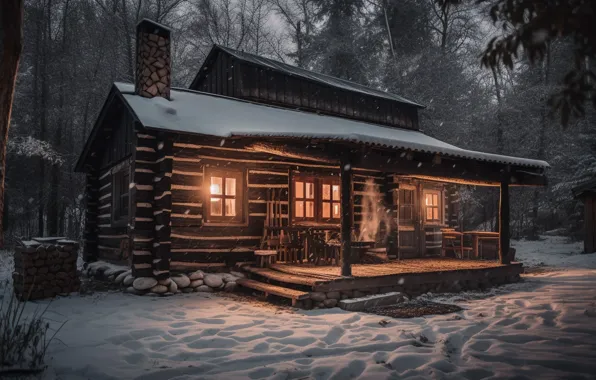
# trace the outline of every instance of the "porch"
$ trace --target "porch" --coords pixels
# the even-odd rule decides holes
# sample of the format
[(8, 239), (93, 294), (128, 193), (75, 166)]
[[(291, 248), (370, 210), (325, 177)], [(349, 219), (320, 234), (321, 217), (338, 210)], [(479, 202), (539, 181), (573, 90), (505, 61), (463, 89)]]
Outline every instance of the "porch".
[(330, 265), (296, 264), (273, 264), (266, 268), (261, 268), (246, 264), (240, 264), (237, 269), (248, 275), (246, 279), (238, 280), (238, 285), (261, 292), (268, 296), (273, 296), (291, 299), (294, 306), (306, 308), (317, 307), (333, 307), (338, 305), (341, 300), (392, 292), (399, 292), (410, 297), (429, 292), (457, 292), (463, 290), (477, 290), (518, 281), (523, 270), (521, 263), (501, 264), (496, 261), (484, 261), (465, 259), (443, 258), (425, 258), (396, 260), (381, 264), (352, 264), (352, 277), (341, 276), (341, 267)]

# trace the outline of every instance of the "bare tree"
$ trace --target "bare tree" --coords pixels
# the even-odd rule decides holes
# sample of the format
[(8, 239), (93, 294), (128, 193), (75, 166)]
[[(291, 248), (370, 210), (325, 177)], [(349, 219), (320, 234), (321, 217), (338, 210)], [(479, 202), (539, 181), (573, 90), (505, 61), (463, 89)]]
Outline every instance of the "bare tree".
[(0, 62), (0, 178), (0, 247), (4, 246), (3, 230), (4, 208), (4, 192), (6, 165), (6, 154), (8, 135), (11, 120), (12, 106), (15, 88), (17, 73), (22, 49), (23, 37), (23, 23), (24, 5), (23, 0), (13, 0), (0, 2), (0, 19), (2, 22), (1, 40), (2, 44), (2, 56)]

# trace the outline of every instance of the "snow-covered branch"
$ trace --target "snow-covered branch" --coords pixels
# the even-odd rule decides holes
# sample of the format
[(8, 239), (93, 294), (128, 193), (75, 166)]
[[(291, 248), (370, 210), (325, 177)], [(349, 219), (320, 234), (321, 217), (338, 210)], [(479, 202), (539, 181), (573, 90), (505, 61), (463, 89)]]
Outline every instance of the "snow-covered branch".
[(39, 140), (31, 136), (24, 137), (16, 137), (8, 141), (7, 151), (11, 154), (29, 157), (41, 157), (42, 159), (51, 163), (61, 165), (64, 161), (62, 155), (57, 152), (52, 148), (51, 144), (45, 141)]

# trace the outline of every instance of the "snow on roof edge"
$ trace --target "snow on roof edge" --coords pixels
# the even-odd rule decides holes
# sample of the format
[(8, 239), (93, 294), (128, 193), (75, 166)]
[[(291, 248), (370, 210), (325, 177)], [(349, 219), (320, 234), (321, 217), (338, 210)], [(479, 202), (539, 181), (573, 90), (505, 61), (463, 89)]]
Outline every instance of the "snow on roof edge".
[(277, 133), (239, 132), (232, 132), (231, 136), (277, 137), (310, 138), (314, 138), (361, 143), (386, 148), (392, 148), (405, 149), (417, 152), (442, 154), (448, 156), (458, 158), (475, 159), (481, 161), (541, 168), (543, 169), (550, 168), (550, 164), (546, 161), (488, 153), (458, 148), (454, 150), (450, 150), (443, 148), (439, 149), (428, 145), (412, 143), (402, 144), (387, 144), (380, 142), (366, 141), (368, 136), (355, 135), (353, 134), (342, 136), (337, 135), (333, 136), (322, 134), (310, 134), (281, 132)]
[(434, 138), (419, 131), (395, 128), (359, 121), (272, 106), (219, 95), (172, 87), (171, 101), (160, 97), (149, 99), (134, 94), (134, 85), (118, 82), (113, 83), (145, 127), (179, 132), (208, 135), (220, 137), (243, 136), (307, 138), (317, 138), (358, 143), (394, 149), (406, 149), (428, 153), (437, 153), (452, 157), (545, 169), (551, 166), (545, 161), (495, 154), (463, 149)]

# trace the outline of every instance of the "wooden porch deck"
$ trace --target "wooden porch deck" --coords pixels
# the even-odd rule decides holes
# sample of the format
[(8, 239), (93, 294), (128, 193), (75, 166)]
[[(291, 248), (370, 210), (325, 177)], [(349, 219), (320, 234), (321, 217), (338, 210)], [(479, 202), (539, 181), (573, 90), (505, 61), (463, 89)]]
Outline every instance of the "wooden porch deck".
[[(352, 264), (352, 275), (356, 278), (366, 278), (405, 274), (454, 271), (480, 269), (496, 268), (506, 266), (495, 261), (487, 261), (471, 260), (448, 258), (424, 258), (420, 259), (407, 259), (379, 264)], [(338, 266), (315, 266), (311, 264), (288, 264), (280, 263), (270, 266), (274, 270), (294, 275), (306, 276), (329, 280), (335, 280), (344, 278), (340, 273), (342, 269)]]
[[(485, 261), (444, 258), (425, 258), (423, 259), (407, 259), (380, 264), (356, 264), (352, 266), (352, 277), (344, 277), (340, 275), (341, 268), (336, 266), (315, 266), (311, 264), (287, 264), (283, 263), (273, 264), (268, 268), (259, 268), (247, 264), (239, 266), (253, 281), (240, 284), (243, 286), (264, 292), (293, 299), (294, 303), (303, 299), (296, 296), (296, 291), (300, 291), (301, 297), (307, 294), (324, 294), (321, 298), (341, 297), (337, 299), (355, 298), (370, 294), (385, 293), (398, 291), (413, 296), (426, 292), (456, 292), (462, 290), (476, 290), (518, 281), (523, 269), (521, 263), (501, 264), (495, 261)], [(283, 288), (287, 290), (285, 296)]]

